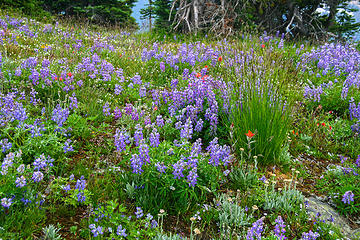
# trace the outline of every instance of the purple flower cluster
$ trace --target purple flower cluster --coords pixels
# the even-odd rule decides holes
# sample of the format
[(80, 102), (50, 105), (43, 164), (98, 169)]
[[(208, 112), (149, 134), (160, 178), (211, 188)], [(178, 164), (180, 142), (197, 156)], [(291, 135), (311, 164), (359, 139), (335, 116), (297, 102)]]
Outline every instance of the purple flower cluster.
[(78, 195), (77, 193), (78, 201), (79, 202), (85, 202), (86, 198), (84, 192), (84, 191), (86, 187), (86, 179), (85, 181), (84, 176), (81, 176), (80, 179), (78, 179), (75, 186), (75, 190), (78, 190)]
[(220, 146), (218, 143), (218, 138), (214, 138), (213, 141), (211, 141), (209, 146), (205, 149), (208, 151), (210, 155), (209, 164), (216, 166), (217, 166), (222, 162), (224, 166), (225, 166), (230, 163), (231, 159), (231, 154), (230, 156), (231, 151), (229, 146), (225, 145), (224, 146)]
[(356, 119), (357, 120), (351, 127), (352, 131), (358, 133), (360, 133), (360, 104), (359, 102), (357, 106), (352, 97), (349, 104), (350, 119), (352, 120)]
[(71, 144), (72, 140), (71, 139), (67, 139), (64, 144), (63, 151), (64, 149), (64, 153), (66, 153), (74, 151), (73, 146)]
[(143, 171), (142, 167), (144, 164), (144, 163), (139, 156), (140, 155), (134, 154), (133, 154), (130, 160), (131, 166), (133, 170), (133, 173), (137, 174), (141, 174)]
[(12, 147), (12, 143), (8, 141), (8, 140), (6, 137), (5, 139), (1, 139), (0, 142), (0, 148), (3, 153), (7, 152), (6, 151), (11, 149)]
[(51, 119), (57, 123), (59, 127), (62, 127), (63, 125), (66, 121), (70, 113), (68, 108), (64, 108), (64, 109), (58, 104), (54, 110), (53, 109), (53, 114)]
[(111, 112), (110, 114), (111, 109), (108, 102), (107, 101), (103, 107), (103, 112), (104, 116), (111, 116)]
[(117, 229), (117, 230), (116, 234), (121, 237), (127, 237), (126, 230), (126, 228), (123, 228), (121, 224), (120, 224)]
[[(345, 76), (345, 80), (342, 84), (342, 93), (341, 97), (344, 99), (347, 98), (347, 94), (350, 88), (354, 87), (358, 89), (360, 86), (360, 53), (354, 47), (347, 44), (346, 45), (330, 43), (331, 44), (327, 43), (317, 48), (312, 49), (311, 52), (302, 55), (302, 65), (305, 72), (310, 64), (315, 64), (318, 69), (322, 70), (322, 76), (334, 74), (337, 77), (341, 76)], [(306, 87), (304, 97), (312, 99), (319, 100), (322, 93), (322, 89), (320, 85), (319, 87), (309, 88), (311, 87)]]
[(352, 191), (349, 191), (345, 192), (342, 198), (342, 202), (345, 204), (351, 204), (351, 202), (354, 202), (354, 193)]
[(126, 150), (126, 145), (130, 143), (129, 136), (125, 130), (122, 130), (116, 129), (116, 134), (114, 135), (115, 141), (115, 146), (118, 152), (121, 152)]
[(73, 95), (69, 97), (70, 103), (69, 107), (72, 111), (73, 110), (78, 108), (78, 101), (74, 92)]
[(99, 226), (97, 228), (95, 224), (90, 224), (89, 227), (92, 233), (93, 233), (93, 237), (99, 237), (97, 236), (102, 235), (104, 234), (103, 227)]
[(152, 132), (150, 134), (149, 138), (150, 142), (150, 146), (154, 147), (158, 147), (160, 144), (160, 135), (157, 130), (156, 128), (153, 128)]
[(264, 229), (264, 226), (263, 219), (260, 219), (258, 220), (252, 224), (252, 227), (248, 230), (246, 238), (248, 240), (261, 240), (261, 235)]
[(44, 128), (44, 124), (40, 119), (36, 119), (33, 124), (25, 124), (25, 128), (29, 129), (30, 134), (31, 132), (31, 137), (34, 138), (34, 137), (38, 137), (42, 136), (42, 132), (45, 132), (46, 130), (45, 126)]
[(83, 58), (81, 63), (78, 64), (76, 68), (78, 72), (82, 73), (86, 73), (90, 79), (94, 79), (98, 78), (103, 80), (101, 81), (110, 81), (112, 78), (115, 72), (113, 65), (105, 60), (103, 60), (95, 53), (90, 57), (85, 57)]
[(301, 240), (316, 240), (319, 236), (320, 238), (320, 234), (317, 232), (313, 232), (310, 230), (309, 232), (305, 233), (302, 234), (302, 236)]
[(143, 129), (140, 124), (137, 124), (135, 127), (135, 131), (134, 135), (135, 145), (138, 146), (139, 146), (140, 142), (143, 138)]
[(17, 178), (15, 182), (16, 186), (17, 187), (21, 188), (25, 186), (26, 186), (26, 178), (23, 176), (21, 176)]
[[(25, 108), (24, 108), (22, 103), (16, 99), (18, 93), (16, 92), (10, 92), (5, 95), (2, 93), (0, 93), (0, 127), (2, 127), (12, 122), (17, 121), (18, 121), (20, 126), (28, 117)], [(20, 93), (19, 100), (23, 97)]]
[(6, 155), (6, 156), (3, 160), (3, 161), (1, 165), (1, 174), (3, 175), (7, 175), (8, 171), (8, 169), (12, 166), (14, 161), (15, 155), (15, 154), (11, 152)]
[(5, 198), (7, 197), (1, 199), (1, 205), (5, 208), (9, 208), (11, 206), (13, 202), (12, 203), (12, 198)]
[(192, 138), (193, 130), (192, 122), (190, 118), (189, 117), (183, 126), (180, 132), (180, 137), (186, 139), (190, 139)]
[(322, 86), (316, 87), (312, 86), (314, 87), (305, 86), (304, 91), (304, 98), (312, 100), (315, 102), (319, 102), (321, 100), (321, 96), (323, 93), (323, 91)]
[(142, 211), (141, 207), (136, 207), (136, 213), (135, 211), (136, 218), (141, 218), (143, 215), (143, 209)]
[(282, 240), (286, 239), (285, 234), (286, 230), (285, 229), (285, 224), (281, 216), (277, 216), (279, 217), (275, 220), (276, 224), (274, 230), (275, 236), (277, 236), (279, 240)]
[(50, 156), (46, 157), (45, 156), (44, 154), (41, 154), (40, 157), (36, 158), (34, 162), (33, 161), (34, 169), (39, 171), (46, 168), (47, 167), (52, 167), (53, 165), (52, 161), (53, 162), (54, 161)]

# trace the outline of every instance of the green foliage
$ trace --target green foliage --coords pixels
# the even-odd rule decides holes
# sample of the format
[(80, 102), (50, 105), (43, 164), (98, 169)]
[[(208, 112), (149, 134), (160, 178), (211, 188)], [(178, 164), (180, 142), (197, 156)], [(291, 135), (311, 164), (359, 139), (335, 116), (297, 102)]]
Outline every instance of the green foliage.
[[(333, 201), (336, 205), (340, 212), (345, 215), (350, 214), (354, 215), (359, 214), (360, 210), (360, 184), (359, 169), (350, 158), (342, 157), (343, 164), (330, 166), (323, 176), (318, 182), (317, 187), (320, 191), (325, 192), (331, 196)], [(343, 198), (344, 194), (350, 190), (354, 195), (354, 201), (350, 201), (350, 203), (344, 203)]]
[(25, 14), (34, 18), (41, 19), (45, 18), (50, 16), (47, 12), (43, 10), (41, 4), (42, 4), (42, 0), (4, 0), (0, 2), (0, 7), (4, 9), (7, 9), (13, 11), (19, 11)]
[(284, 213), (290, 213), (290, 212), (294, 213), (299, 211), (300, 205), (303, 205), (304, 199), (304, 197), (301, 192), (295, 189), (286, 189), (280, 192), (277, 192), (273, 190), (269, 192), (266, 192), (265, 196), (264, 207), (265, 210), (269, 210), (280, 211)]
[(253, 155), (262, 155), (258, 158), (258, 162), (263, 165), (279, 162), (280, 154), (286, 143), (290, 124), (291, 103), (284, 101), (276, 88), (270, 82), (264, 79), (258, 80), (254, 78), (246, 80), (245, 84), (235, 87), (232, 94), (232, 109), (230, 115), (230, 122), (233, 127), (233, 132), (235, 149), (238, 155), (241, 155), (241, 149), (247, 145), (247, 134), (249, 130), (255, 134), (253, 138), (255, 142), (253, 150)]
[[(176, 146), (164, 140), (159, 147), (150, 149), (149, 155), (154, 163), (143, 166), (143, 171), (141, 175), (133, 173), (128, 174), (122, 181), (126, 184), (124, 188), (129, 197), (135, 200), (138, 206), (142, 206), (146, 210), (155, 213), (162, 209), (166, 209), (169, 213), (176, 214), (180, 212), (183, 213), (194, 207), (196, 203), (203, 203), (208, 195), (216, 191), (219, 186), (219, 181), (222, 177), (222, 171), (216, 168), (208, 163), (209, 159), (199, 156), (197, 168), (198, 177), (196, 186), (192, 186), (186, 178), (190, 171), (185, 169), (183, 173), (184, 178), (178, 179), (172, 175), (174, 171), (172, 165), (178, 162), (179, 158), (190, 157), (191, 146), (189, 143), (180, 146)], [(156, 164), (164, 165), (168, 167), (162, 173), (157, 170)], [(177, 201), (177, 199), (182, 199), (182, 201)], [(127, 159), (132, 156), (126, 156)]]
[[(153, 216), (144, 213), (137, 208), (135, 215), (129, 213), (127, 208), (122, 204), (118, 203), (115, 201), (108, 201), (103, 204), (99, 204), (94, 208), (88, 221), (89, 225), (89, 229), (83, 230), (83, 234), (92, 239), (151, 239), (156, 235), (157, 229), (157, 224)], [(102, 233), (98, 231), (98, 237), (90, 237), (90, 231), (96, 231), (97, 227), (101, 227)]]
[(71, 16), (82, 17), (88, 19), (94, 23), (104, 23), (117, 24), (123, 27), (127, 26), (134, 27), (135, 25), (135, 20), (132, 16), (131, 18), (132, 8), (137, 0), (111, 0), (101, 1), (97, 0), (93, 1), (84, 1), (86, 0), (77, 1), (63, 0), (59, 1), (43, 0), (44, 9), (55, 14), (63, 14), (67, 16)]
[(60, 240), (61, 238), (61, 234), (57, 233), (60, 231), (60, 228), (55, 227), (54, 225), (50, 224), (50, 225), (44, 228), (43, 229), (43, 235), (44, 233), (43, 239), (46, 240)]
[[(170, 0), (155, 0), (153, 3), (155, 16), (156, 16), (155, 26), (159, 29), (163, 29), (165, 32), (170, 29), (172, 17), (170, 17), (170, 22), (169, 19), (170, 11), (172, 3), (172, 1)], [(175, 12), (173, 10), (172, 15), (173, 16)]]
[(235, 190), (240, 189), (244, 191), (245, 191), (249, 188), (250, 188), (255, 184), (258, 179), (257, 178), (257, 173), (251, 169), (246, 169), (238, 168), (239, 167), (235, 168), (230, 172), (229, 177), (232, 184), (232, 188)]
[(241, 207), (228, 196), (224, 194), (222, 194), (217, 202), (219, 205), (218, 212), (219, 210), (218, 220), (219, 218), (219, 226), (222, 236), (230, 237), (234, 235), (239, 235), (243, 231), (244, 231), (246, 227), (251, 225), (251, 221), (254, 217), (252, 215), (247, 213), (246, 209)]

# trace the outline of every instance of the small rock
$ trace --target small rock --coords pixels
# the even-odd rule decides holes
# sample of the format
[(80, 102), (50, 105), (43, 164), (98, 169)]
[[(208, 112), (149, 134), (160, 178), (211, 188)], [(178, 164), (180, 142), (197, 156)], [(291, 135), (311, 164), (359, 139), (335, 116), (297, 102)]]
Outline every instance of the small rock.
[(333, 224), (340, 229), (344, 236), (345, 236), (351, 239), (360, 239), (360, 229), (358, 229), (352, 230), (348, 223), (346, 219), (341, 216), (335, 209), (325, 202), (322, 202), (323, 198), (315, 197), (304, 198), (308, 202), (307, 211), (311, 217), (316, 217), (320, 212), (320, 219), (325, 220), (333, 219)]

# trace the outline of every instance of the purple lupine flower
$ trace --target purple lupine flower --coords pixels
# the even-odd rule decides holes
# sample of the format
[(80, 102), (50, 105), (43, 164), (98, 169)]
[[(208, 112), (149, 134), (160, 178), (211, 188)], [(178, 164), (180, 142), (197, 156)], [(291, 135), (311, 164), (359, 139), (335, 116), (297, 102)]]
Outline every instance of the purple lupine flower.
[(252, 224), (252, 227), (248, 230), (246, 239), (249, 240), (259, 240), (261, 239), (261, 235), (264, 228), (263, 227), (263, 219), (261, 218)]
[(117, 119), (118, 119), (122, 117), (122, 114), (121, 109), (120, 109), (117, 107), (115, 107), (114, 112), (114, 118)]
[(352, 191), (349, 191), (345, 192), (345, 193), (342, 198), (342, 202), (345, 204), (351, 204), (352, 201), (353, 203), (354, 199), (354, 193), (353, 195)]
[(259, 177), (259, 181), (263, 181), (261, 182), (265, 183), (267, 179), (264, 174), (260, 179)]
[(3, 154), (4, 153), (8, 150), (12, 148), (12, 143), (8, 141), (8, 140), (6, 137), (4, 140), (3, 138), (0, 142), (0, 146), (2, 150)]
[(276, 224), (274, 230), (275, 235), (277, 236), (279, 240), (283, 240), (286, 239), (285, 235), (284, 235), (286, 231), (285, 228), (285, 224), (281, 216), (277, 216), (279, 217), (275, 220)]
[(347, 174), (351, 174), (351, 172), (354, 176), (358, 176), (358, 173), (352, 168), (348, 168), (342, 167), (342, 170), (345, 176)]
[(224, 176), (227, 176), (231, 171), (227, 169), (228, 170), (223, 171)]
[(120, 95), (123, 90), (123, 87), (121, 85), (117, 84), (115, 85), (114, 94), (116, 95)]
[(45, 132), (46, 130), (43, 123), (39, 120), (41, 119), (36, 119), (33, 124), (26, 124), (25, 127), (28, 128), (31, 134), (32, 139), (33, 138), (42, 136), (42, 133), (40, 132)]
[(65, 108), (63, 110), (59, 104), (58, 104), (54, 110), (53, 109), (53, 113), (52, 120), (56, 122), (60, 128), (61, 128), (67, 119), (69, 115), (69, 109)]
[(141, 207), (136, 207), (136, 210), (138, 211), (135, 212), (136, 218), (141, 218), (143, 215), (143, 209), (142, 211)]
[(64, 144), (63, 151), (64, 149), (64, 153), (70, 152), (74, 151), (73, 146), (71, 144), (72, 140), (68, 139), (67, 139)]
[(26, 178), (23, 176), (21, 176), (17, 178), (15, 182), (16, 186), (17, 187), (21, 188), (25, 186), (26, 186)]
[(76, 183), (75, 188), (76, 189), (80, 191), (81, 191), (85, 190), (86, 186), (86, 179), (85, 181), (84, 176), (81, 176), (80, 179), (78, 179)]
[(67, 192), (71, 190), (71, 188), (70, 184), (69, 184), (65, 186), (64, 185), (63, 190), (65, 190), (65, 192)]
[(117, 234), (119, 236), (123, 237), (127, 237), (126, 230), (127, 229), (123, 228), (121, 224), (120, 224), (117, 229), (116, 235)]
[(158, 133), (156, 128), (153, 128), (153, 129), (149, 137), (150, 142), (150, 146), (154, 147), (158, 147), (160, 144), (160, 134)]
[(136, 109), (132, 112), (131, 117), (133, 121), (138, 121), (139, 119), (139, 114)]
[(182, 128), (182, 123), (183, 122), (179, 121), (175, 123), (175, 128), (179, 130), (180, 129)]
[(356, 161), (355, 164), (359, 169), (360, 167), (360, 155), (359, 154)]
[(127, 115), (131, 115), (131, 114), (133, 110), (133, 105), (132, 104), (128, 104), (128, 102), (124, 108), (125, 112)]
[(122, 130), (116, 129), (116, 134), (114, 135), (115, 141), (114, 140), (115, 146), (118, 152), (121, 152), (126, 150), (126, 145), (130, 143), (129, 136), (124, 130)]
[(78, 80), (76, 84), (79, 86), (77, 87), (81, 87), (83, 85), (83, 81), (82, 80), (79, 80), (79, 82)]
[(171, 82), (171, 89), (175, 89), (177, 86), (179, 81), (177, 80), (179, 79), (173, 79)]
[(111, 110), (108, 102), (107, 101), (103, 107), (103, 113), (105, 116), (109, 116), (112, 114), (110, 112)]
[(204, 123), (202, 119), (200, 118), (197, 122), (194, 129), (196, 132), (201, 132), (203, 127), (203, 123)]
[(149, 148), (147, 144), (146, 144), (144, 139), (142, 139), (139, 146), (139, 156), (141, 160), (141, 161), (145, 163), (145, 162), (150, 163)]
[(146, 97), (146, 87), (145, 86), (141, 86), (139, 89), (139, 96), (142, 97)]
[(301, 240), (316, 240), (319, 236), (320, 238), (320, 234), (317, 232), (312, 232), (311, 230), (307, 233), (304, 232), (302, 235), (302, 236)]
[(197, 177), (198, 177), (197, 173), (197, 169), (196, 167), (190, 170), (188, 175), (187, 178), (188, 183), (189, 181), (189, 186), (195, 187), (194, 186), (196, 185), (197, 181)]
[(3, 161), (1, 165), (1, 173), (2, 175), (6, 175), (8, 171), (8, 168), (12, 166), (13, 165), (14, 157), (15, 159), (15, 154), (10, 152), (11, 153), (7, 154)]
[(183, 71), (183, 79), (186, 80), (189, 78), (189, 72), (190, 74), (189, 69), (185, 68)]
[(44, 154), (42, 154), (38, 159), (37, 157), (33, 163), (35, 171), (36, 170), (38, 170), (38, 171), (47, 167), (48, 161)]
[(156, 119), (157, 125), (158, 126), (161, 128), (164, 126), (164, 118), (163, 120), (162, 115), (158, 115)]
[(188, 118), (186, 122), (180, 132), (180, 136), (181, 138), (190, 139), (192, 138), (193, 130), (192, 122), (190, 118)]
[(20, 164), (18, 168), (17, 167), (17, 172), (21, 174), (23, 173), (25, 169), (25, 165), (24, 164)]
[(155, 166), (160, 173), (165, 173), (165, 170), (168, 168), (162, 163), (155, 163)]
[(155, 220), (151, 220), (151, 228), (156, 228), (158, 226), (158, 222)]
[(140, 141), (143, 139), (143, 129), (140, 124), (138, 124), (135, 126), (135, 130), (136, 129), (134, 134), (135, 144), (137, 146), (139, 146)]
[(42, 181), (44, 176), (42, 172), (38, 171), (34, 171), (32, 178), (33, 181), (34, 179), (34, 182), (38, 182)]
[(1, 205), (5, 208), (9, 208), (12, 204), (12, 199), (10, 198), (2, 198), (1, 201)]
[(33, 85), (35, 85), (35, 86), (39, 84), (40, 75), (38, 71), (36, 69), (32, 69), (31, 72), (31, 74), (29, 76), (29, 80), (31, 80)]
[(226, 166), (230, 161), (230, 149), (228, 146), (224, 145), (225, 146), (220, 146), (218, 143), (218, 138), (214, 138), (210, 143), (206, 150), (208, 151), (210, 155), (209, 164), (211, 164), (215, 166), (218, 166), (220, 163), (220, 159)]
[(141, 174), (143, 171), (142, 167), (144, 163), (143, 162), (137, 154), (133, 154), (131, 159), (130, 159), (132, 170), (133, 168), (133, 173), (137, 174)]
[(96, 237), (100, 235), (103, 235), (103, 227), (99, 226), (97, 228), (95, 224), (90, 224), (89, 227), (90, 228), (92, 233), (93, 233), (93, 237)]
[(78, 107), (78, 103), (75, 93), (73, 93), (72, 97), (69, 97), (70, 103), (69, 107), (71, 110), (79, 108)]
[(78, 202), (85, 202), (86, 200), (86, 196), (85, 198), (84, 192), (80, 191), (77, 195), (78, 198)]
[(177, 163), (173, 164), (174, 172), (173, 170), (174, 179), (182, 179), (180, 178), (185, 176), (183, 174), (184, 168), (186, 165), (186, 164), (183, 160), (179, 160)]
[(163, 73), (165, 70), (165, 63), (164, 62), (160, 62), (160, 69)]
[(190, 157), (198, 157), (202, 150), (202, 142), (201, 138), (198, 138), (193, 144), (191, 150)]
[(141, 85), (142, 83), (141, 76), (140, 75), (136, 75), (132, 78), (131, 77), (131, 81), (133, 82), (133, 84)]

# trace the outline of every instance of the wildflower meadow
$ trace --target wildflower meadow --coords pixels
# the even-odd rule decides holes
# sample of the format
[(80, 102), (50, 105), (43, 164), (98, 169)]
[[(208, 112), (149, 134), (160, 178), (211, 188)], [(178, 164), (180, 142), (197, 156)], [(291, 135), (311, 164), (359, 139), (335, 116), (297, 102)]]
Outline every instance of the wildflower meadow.
[[(359, 239), (360, 217), (360, 55), (357, 43), (291, 41), (283, 34), (240, 34), (227, 38), (203, 35), (136, 33), (113, 27), (102, 27), (67, 21), (38, 21), (22, 16), (0, 13), (0, 239), (245, 239), (250, 240), (269, 239)], [(322, 212), (312, 212), (312, 198), (330, 207), (336, 214), (326, 218)], [(338, 223), (338, 218), (346, 222), (348, 229)]]

